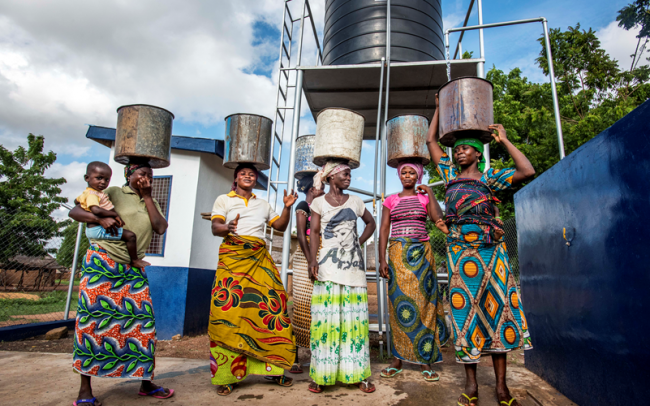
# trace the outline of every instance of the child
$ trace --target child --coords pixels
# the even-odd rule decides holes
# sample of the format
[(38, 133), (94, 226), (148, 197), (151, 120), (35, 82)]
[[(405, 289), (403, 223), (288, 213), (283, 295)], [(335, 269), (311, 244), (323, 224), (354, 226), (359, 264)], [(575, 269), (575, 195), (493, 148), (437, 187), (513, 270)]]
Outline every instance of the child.
[(107, 164), (96, 161), (88, 164), (86, 173), (83, 178), (87, 182), (88, 188), (74, 201), (81, 206), (81, 208), (94, 214), (99, 217), (112, 217), (116, 219), (120, 227), (117, 232), (117, 235), (111, 235), (97, 223), (87, 223), (86, 232), (87, 238), (93, 240), (120, 240), (125, 242), (131, 261), (130, 266), (137, 268), (143, 268), (151, 264), (138, 258), (137, 253), (137, 236), (132, 232), (122, 228), (124, 223), (115, 210), (113, 205), (109, 199), (108, 195), (103, 192), (109, 185), (112, 174), (111, 168)]

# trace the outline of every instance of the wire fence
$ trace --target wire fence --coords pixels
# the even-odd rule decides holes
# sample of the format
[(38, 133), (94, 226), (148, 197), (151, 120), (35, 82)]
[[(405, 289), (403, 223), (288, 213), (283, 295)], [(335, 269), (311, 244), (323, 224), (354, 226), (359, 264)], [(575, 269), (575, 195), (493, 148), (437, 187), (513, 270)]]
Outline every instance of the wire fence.
[[(61, 320), (66, 318), (64, 312), (68, 298), (68, 289), (79, 224), (70, 220), (58, 221), (51, 218), (36, 218), (32, 213), (9, 215), (3, 212), (0, 216), (0, 327)], [(72, 297), (78, 296), (78, 272), (75, 284)], [(87, 246), (88, 242), (83, 232), (81, 242)], [(81, 247), (79, 257), (86, 251)], [(75, 317), (74, 309), (68, 316)]]

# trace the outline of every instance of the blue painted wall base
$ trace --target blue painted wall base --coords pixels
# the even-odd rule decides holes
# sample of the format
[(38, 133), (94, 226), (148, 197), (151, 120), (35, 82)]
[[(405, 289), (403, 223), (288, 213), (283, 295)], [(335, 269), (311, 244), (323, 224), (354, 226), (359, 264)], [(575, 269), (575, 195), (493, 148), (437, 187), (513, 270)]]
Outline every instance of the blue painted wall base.
[(168, 340), (177, 334), (186, 335), (196, 335), (206, 333), (209, 320), (209, 311), (212, 285), (216, 270), (176, 267), (149, 266), (146, 271), (149, 282), (156, 323), (157, 339)]
[(32, 337), (42, 335), (53, 329), (66, 326), (69, 329), (74, 329), (75, 323), (75, 319), (71, 319), (67, 320), (62, 320), (49, 322), (35, 323), (4, 327), (0, 328), (0, 341), (15, 341)]
[(536, 179), (515, 195), (522, 294), (534, 349), (526, 352), (526, 367), (547, 381), (579, 405), (646, 404), (649, 396), (643, 385), (650, 365), (650, 347), (642, 340), (650, 334), (650, 252), (647, 235), (650, 222), (650, 102), (646, 102), (614, 125), (584, 145)]

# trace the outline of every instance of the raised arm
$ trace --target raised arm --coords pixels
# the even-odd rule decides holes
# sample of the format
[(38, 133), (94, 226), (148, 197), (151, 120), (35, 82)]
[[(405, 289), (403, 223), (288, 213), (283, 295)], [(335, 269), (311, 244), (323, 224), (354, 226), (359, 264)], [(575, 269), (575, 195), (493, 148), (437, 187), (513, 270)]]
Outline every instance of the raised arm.
[(438, 143), (439, 117), (439, 105), (438, 96), (436, 93), (436, 109), (433, 117), (428, 131), (427, 136), (426, 144), (432, 160), (434, 165), (438, 165), (442, 156), (445, 153)]
[(298, 200), (298, 195), (292, 189), (289, 195), (287, 195), (287, 191), (284, 189), (284, 194), (283, 201), (285, 205), (282, 212), (280, 216), (277, 220), (273, 222), (272, 226), (275, 230), (283, 232), (287, 229), (290, 220), (291, 212), (291, 206)]
[(535, 174), (535, 170), (526, 156), (520, 151), (508, 140), (505, 128), (500, 124), (493, 124), (488, 127), (490, 130), (499, 132), (497, 134), (493, 133), (492, 135), (496, 142), (504, 146), (513, 159), (516, 171), (513, 176), (512, 185), (516, 185), (534, 176)]
[(376, 224), (374, 219), (371, 213), (366, 209), (365, 210), (363, 215), (361, 218), (366, 225), (362, 234), (359, 241), (362, 246), (370, 237), (374, 232), (376, 228)]
[(151, 181), (148, 177), (143, 177), (138, 179), (137, 186), (145, 203), (152, 227), (153, 230), (158, 234), (164, 234), (168, 226), (166, 219), (161, 215), (156, 206), (151, 195)]
[(311, 257), (309, 244), (306, 237), (306, 230), (307, 218), (304, 214), (296, 212), (296, 218), (297, 232), (298, 242), (301, 249), (306, 258), (308, 264)]
[(390, 211), (387, 207), (382, 210), (382, 216), (380, 229), (379, 236), (379, 253), (378, 251), (379, 259), (379, 269), (380, 275), (384, 278), (388, 278), (388, 267), (386, 259), (386, 253), (391, 224), (390, 215)]

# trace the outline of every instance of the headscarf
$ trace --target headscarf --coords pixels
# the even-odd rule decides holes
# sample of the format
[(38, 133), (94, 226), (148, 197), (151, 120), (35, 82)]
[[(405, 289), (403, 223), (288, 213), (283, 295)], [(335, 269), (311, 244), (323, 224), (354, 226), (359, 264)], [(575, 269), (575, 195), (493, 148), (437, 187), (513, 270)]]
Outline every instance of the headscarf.
[(131, 175), (141, 168), (151, 168), (150, 164), (148, 163), (134, 163), (132, 164), (127, 164), (125, 167), (124, 171), (124, 175), (126, 180), (126, 184), (125, 185), (129, 186), (129, 179)]
[(478, 169), (480, 172), (484, 172), (486, 164), (485, 156), (484, 151), (484, 144), (479, 140), (475, 138), (465, 138), (459, 139), (455, 142), (453, 149), (460, 145), (466, 145), (470, 146), (474, 148), (481, 153), (481, 157), (479, 159), (478, 165)]
[(314, 182), (313, 177), (308, 176), (298, 180), (297, 185), (297, 191), (305, 194), (313, 187)]
[(313, 187), (321, 190), (323, 183), (327, 184), (327, 178), (345, 170), (351, 169), (347, 164), (339, 161), (328, 161), (324, 167), (316, 173), (313, 179)]
[(406, 161), (408, 162), (403, 162), (398, 165), (397, 170), (398, 176), (402, 175), (401, 174), (402, 169), (406, 166), (413, 168), (415, 170), (418, 177), (417, 181), (420, 185), (422, 182), (424, 172), (424, 168), (422, 164), (420, 163), (414, 162), (410, 162)]
[(253, 164), (249, 163), (240, 163), (235, 170), (234, 175), (234, 181), (231, 188), (231, 191), (235, 191), (237, 187), (237, 177), (239, 172), (244, 169), (250, 169), (254, 171), (256, 175), (256, 179), (259, 178), (259, 172), (255, 166)]

